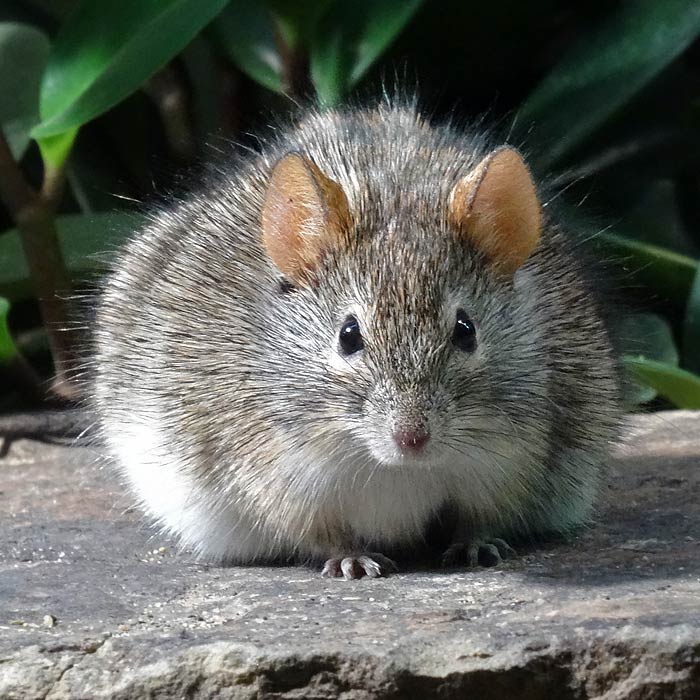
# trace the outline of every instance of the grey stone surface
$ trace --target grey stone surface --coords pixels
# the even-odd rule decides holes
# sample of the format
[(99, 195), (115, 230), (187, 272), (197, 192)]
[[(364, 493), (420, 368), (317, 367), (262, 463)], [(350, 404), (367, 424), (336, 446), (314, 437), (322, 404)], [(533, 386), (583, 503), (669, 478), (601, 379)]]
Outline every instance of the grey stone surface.
[(700, 413), (670, 412), (635, 418), (607, 476), (598, 524), (570, 543), (530, 550), (498, 569), (466, 571), (414, 571), (379, 580), (327, 580), (304, 568), (218, 568), (196, 563), (142, 523), (119, 486), (89, 450), (18, 441), (0, 462), (0, 698), (460, 698), (635, 699), (700, 697)]

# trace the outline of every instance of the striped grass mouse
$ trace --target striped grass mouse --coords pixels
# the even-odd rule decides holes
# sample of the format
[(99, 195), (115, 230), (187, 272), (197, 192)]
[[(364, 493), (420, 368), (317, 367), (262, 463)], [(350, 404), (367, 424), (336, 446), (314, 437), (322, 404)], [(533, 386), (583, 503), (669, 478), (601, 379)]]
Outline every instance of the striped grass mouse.
[(507, 542), (544, 534), (568, 532), (589, 520), (602, 466), (617, 429), (620, 407), (615, 355), (577, 247), (563, 225), (547, 216), (523, 156), (511, 146), (494, 146), (483, 136), (426, 121), (412, 104), (387, 102), (371, 107), (308, 112), (260, 149), (216, 170), (193, 194), (160, 209), (119, 253), (97, 304), (91, 396), (99, 414), (104, 446), (147, 513), (190, 548), (210, 560), (237, 564), (286, 560), (317, 562), (325, 575), (351, 577), (386, 575), (397, 567), (386, 553), (420, 546), (428, 524), (447, 509), (455, 515), (443, 564), (493, 564), (513, 552)]

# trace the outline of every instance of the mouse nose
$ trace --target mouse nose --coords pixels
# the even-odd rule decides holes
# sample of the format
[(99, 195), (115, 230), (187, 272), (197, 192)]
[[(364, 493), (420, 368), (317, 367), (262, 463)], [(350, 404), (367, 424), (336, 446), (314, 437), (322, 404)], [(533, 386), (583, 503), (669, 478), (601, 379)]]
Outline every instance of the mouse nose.
[(399, 430), (394, 433), (393, 438), (400, 449), (404, 452), (411, 452), (416, 453), (420, 452), (428, 441), (430, 436), (427, 430), (423, 426), (407, 430)]

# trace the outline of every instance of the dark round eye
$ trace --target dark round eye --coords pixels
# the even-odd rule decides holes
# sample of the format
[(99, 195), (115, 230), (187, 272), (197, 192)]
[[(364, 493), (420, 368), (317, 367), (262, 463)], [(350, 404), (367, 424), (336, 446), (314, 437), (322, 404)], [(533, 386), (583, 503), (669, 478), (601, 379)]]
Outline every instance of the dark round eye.
[(342, 354), (346, 355), (350, 355), (364, 348), (364, 344), (357, 319), (353, 316), (348, 316), (341, 328), (339, 334), (339, 344)]
[(458, 309), (456, 316), (456, 321), (453, 333), (452, 340), (453, 344), (459, 349), (466, 352), (472, 352), (476, 347), (476, 329), (472, 321), (470, 321), (463, 309)]

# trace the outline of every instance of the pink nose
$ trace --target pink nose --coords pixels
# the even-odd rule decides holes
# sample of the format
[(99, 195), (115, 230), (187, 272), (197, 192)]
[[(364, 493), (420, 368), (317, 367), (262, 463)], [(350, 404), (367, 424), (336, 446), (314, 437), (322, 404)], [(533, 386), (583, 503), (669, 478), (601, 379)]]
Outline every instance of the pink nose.
[(425, 445), (428, 441), (430, 437), (429, 433), (422, 427), (412, 430), (400, 430), (394, 433), (393, 437), (396, 443), (401, 450), (405, 452), (419, 452)]

